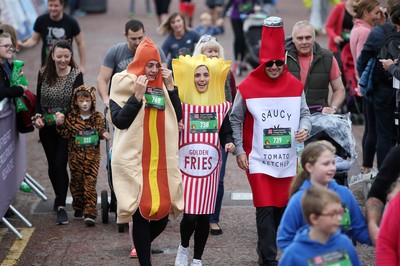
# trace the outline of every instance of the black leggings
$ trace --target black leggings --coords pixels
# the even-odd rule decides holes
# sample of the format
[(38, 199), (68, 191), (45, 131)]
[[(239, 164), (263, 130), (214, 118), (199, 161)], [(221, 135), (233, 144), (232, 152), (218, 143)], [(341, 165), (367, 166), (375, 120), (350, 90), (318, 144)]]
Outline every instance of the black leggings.
[(163, 232), (167, 225), (168, 221), (168, 215), (161, 219), (156, 221), (150, 221), (142, 217), (140, 213), (139, 209), (133, 214), (133, 237), (134, 243), (138, 256), (139, 262), (141, 266), (151, 266), (151, 242), (158, 236)]
[(201, 259), (208, 237), (209, 233), (209, 226), (210, 214), (194, 215), (196, 214), (184, 214), (180, 225), (181, 241), (181, 245), (185, 248), (189, 246), (190, 238), (194, 231), (194, 259), (202, 260)]
[(363, 158), (362, 166), (365, 167), (372, 168), (376, 151), (377, 138), (376, 131), (376, 123), (374, 110), (372, 104), (368, 102), (364, 97), (363, 99), (363, 112), (365, 119), (365, 123), (364, 132), (362, 140)]
[(244, 39), (243, 24), (243, 20), (239, 19), (231, 19), (231, 23), (234, 34), (234, 59), (237, 60), (243, 61), (245, 55), (246, 49), (245, 41)]
[(66, 199), (69, 183), (69, 178), (67, 170), (68, 152), (68, 144), (67, 140), (63, 138), (58, 134), (55, 126), (46, 126), (39, 130), (39, 137), (45, 152), (46, 157), (48, 162), (48, 173), (55, 195), (55, 199), (54, 206), (56, 210), (60, 205), (65, 207), (66, 203)]

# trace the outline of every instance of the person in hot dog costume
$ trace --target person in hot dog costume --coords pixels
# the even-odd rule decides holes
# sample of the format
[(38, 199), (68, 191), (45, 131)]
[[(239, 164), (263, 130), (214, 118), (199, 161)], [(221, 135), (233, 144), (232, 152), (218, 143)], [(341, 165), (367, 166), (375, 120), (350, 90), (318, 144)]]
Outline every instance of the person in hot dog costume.
[(304, 142), (311, 128), (310, 115), (304, 96), (302, 83), (289, 73), (285, 60), (283, 20), (278, 17), (269, 17), (264, 21), (259, 60), (261, 65), (255, 69), (239, 85), (230, 116), (236, 150), (235, 154), (239, 168), (246, 171), (253, 195), (253, 203), (256, 208), (256, 221), (258, 238), (257, 249), (259, 265), (277, 265), (276, 232), (281, 218), (288, 201), (288, 193), (290, 184), (297, 168), (297, 159), (295, 147), (295, 141)]
[(198, 55), (193, 57), (187, 56), (182, 56), (172, 61), (175, 81), (179, 88), (179, 95), (182, 102), (183, 123), (184, 127), (180, 135), (179, 146), (179, 164), (182, 174), (185, 204), (183, 217), (180, 226), (181, 242), (178, 248), (175, 265), (188, 265), (190, 237), (194, 234), (194, 255), (191, 265), (201, 265), (201, 259), (209, 233), (209, 226), (210, 216), (214, 211), (218, 187), (221, 158), (220, 146), (224, 147), (225, 151), (232, 153), (235, 149), (228, 113), (232, 104), (225, 100), (224, 84), (230, 67), (230, 62), (220, 58), (208, 58), (204, 55)]
[(183, 208), (182, 178), (178, 165), (178, 123), (181, 119), (182, 115), (180, 100), (177, 90), (174, 85), (171, 70), (162, 67), (158, 47), (147, 37), (139, 45), (133, 60), (124, 71), (113, 76), (110, 101), (111, 120), (115, 127), (112, 158), (111, 162), (113, 177), (113, 185), (117, 201), (117, 222), (122, 224), (133, 220), (133, 237), (140, 265), (150, 265), (151, 242), (166, 228), (169, 212), (178, 217)]

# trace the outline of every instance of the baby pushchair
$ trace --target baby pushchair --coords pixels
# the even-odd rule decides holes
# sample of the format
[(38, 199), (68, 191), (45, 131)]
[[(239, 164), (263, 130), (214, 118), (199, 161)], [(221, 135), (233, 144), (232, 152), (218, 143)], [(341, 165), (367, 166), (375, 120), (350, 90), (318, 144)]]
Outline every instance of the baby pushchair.
[(264, 13), (255, 13), (253, 14), (249, 14), (245, 19), (243, 25), (243, 29), (245, 42), (248, 53), (246, 55), (245, 60), (251, 67), (255, 68), (259, 66), (259, 53), (261, 44), (261, 40), (262, 30), (264, 20), (269, 16)]
[(336, 154), (337, 170), (334, 178), (339, 184), (348, 186), (348, 173), (357, 156), (355, 145), (355, 138), (352, 131), (351, 124), (350, 113), (342, 114), (329, 114), (315, 113), (311, 115), (312, 128), (308, 140), (307, 138), (306, 144), (313, 141), (320, 140), (327, 140), (336, 147)]
[[(102, 223), (108, 223), (109, 219), (109, 212), (115, 213), (115, 221), (117, 216), (117, 202), (113, 187), (112, 179), (111, 160), (112, 154), (112, 150), (110, 141), (106, 140), (106, 148), (107, 158), (106, 165), (108, 181), (111, 193), (109, 202), (108, 194), (107, 190), (101, 190), (101, 209)], [(110, 132), (110, 126), (108, 122), (107, 117), (108, 108), (105, 108), (104, 113), (105, 120), (106, 130)], [(118, 224), (118, 230), (120, 233), (124, 232), (125, 226), (124, 224)]]

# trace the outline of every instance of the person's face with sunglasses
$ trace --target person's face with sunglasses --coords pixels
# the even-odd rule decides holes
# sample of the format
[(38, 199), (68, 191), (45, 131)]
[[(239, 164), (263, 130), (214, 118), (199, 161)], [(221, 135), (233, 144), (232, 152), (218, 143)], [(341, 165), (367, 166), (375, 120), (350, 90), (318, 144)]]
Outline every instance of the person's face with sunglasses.
[(283, 70), (284, 60), (272, 60), (265, 63), (265, 67), (264, 71), (266, 75), (270, 77), (271, 79), (275, 79), (279, 77), (283, 72)]

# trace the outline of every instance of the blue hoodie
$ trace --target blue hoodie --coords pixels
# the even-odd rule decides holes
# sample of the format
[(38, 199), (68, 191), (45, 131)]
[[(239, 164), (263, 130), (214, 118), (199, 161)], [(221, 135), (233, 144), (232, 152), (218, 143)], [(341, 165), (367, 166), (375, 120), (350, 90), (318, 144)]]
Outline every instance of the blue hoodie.
[[(350, 261), (352, 266), (362, 265), (359, 259), (356, 251), (352, 243), (348, 237), (340, 233), (340, 230), (330, 237), (325, 244), (316, 241), (311, 239), (308, 234), (311, 228), (307, 225), (301, 228), (296, 235), (293, 242), (287, 248), (279, 261), (279, 266), (306, 265), (321, 265), (319, 264), (312, 264), (311, 262), (317, 263), (323, 261), (323, 258), (327, 259), (330, 258), (343, 255)], [(351, 265), (349, 264), (339, 264), (342, 265)], [(308, 260), (313, 259), (312, 262)]]
[[(307, 178), (298, 191), (291, 197), (281, 220), (277, 235), (277, 245), (283, 252), (287, 246), (292, 243), (298, 229), (307, 224), (302, 213), (301, 206), (301, 199), (306, 189), (312, 186), (312, 184)], [(350, 223), (351, 228), (348, 232), (342, 231), (350, 234), (351, 238), (361, 243), (371, 245), (371, 243), (366, 222), (361, 210), (354, 196), (349, 188), (341, 185), (338, 185), (334, 179), (329, 183), (328, 188), (336, 192), (339, 196), (343, 205), (349, 210), (351, 225)]]

